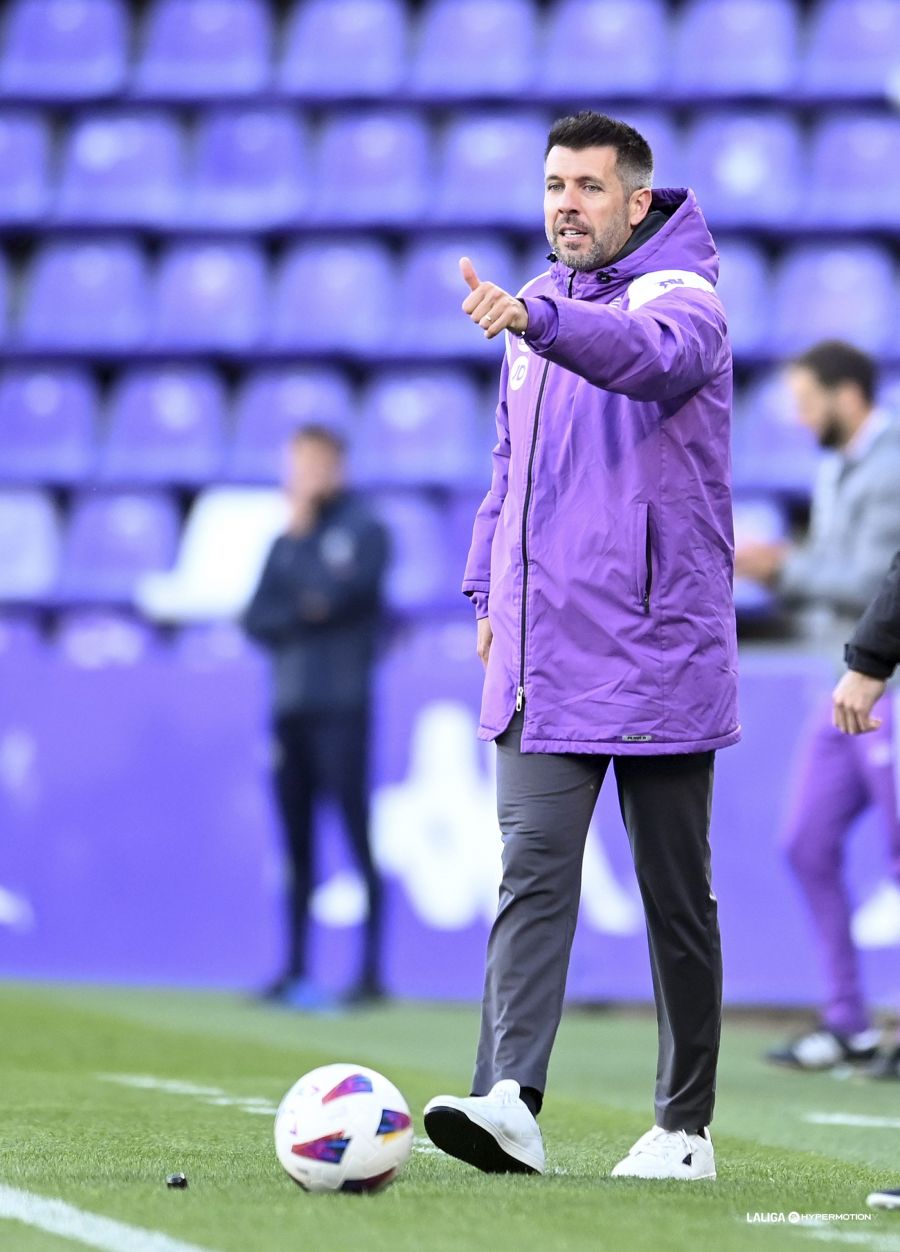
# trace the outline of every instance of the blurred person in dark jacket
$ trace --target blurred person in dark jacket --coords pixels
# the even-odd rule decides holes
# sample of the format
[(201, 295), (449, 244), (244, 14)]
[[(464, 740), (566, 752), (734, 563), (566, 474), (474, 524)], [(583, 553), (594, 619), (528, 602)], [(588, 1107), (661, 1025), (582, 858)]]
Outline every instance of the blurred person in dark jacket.
[[(885, 718), (872, 715), (900, 661), (900, 552), (897, 552), (880, 589), (862, 617), (845, 650), (845, 658), (848, 668), (832, 694), (834, 725), (840, 732), (851, 735), (866, 734), (879, 731)], [(871, 1077), (900, 1080), (900, 1031), (892, 1043), (876, 1060), (869, 1071)], [(894, 875), (900, 882), (900, 846), (894, 846)]]
[[(873, 360), (850, 344), (831, 340), (817, 345), (794, 361), (788, 375), (800, 418), (830, 455), (824, 456), (814, 492), (809, 539), (802, 545), (753, 544), (736, 552), (736, 573), (773, 585), (787, 604), (796, 608), (805, 639), (837, 659), (853, 626), (878, 587), (900, 542), (900, 426), (875, 406), (876, 370)], [(805, 1070), (827, 1069), (843, 1063), (870, 1063), (876, 1056), (880, 1033), (872, 1028), (861, 985), (858, 954), (851, 930), (851, 904), (844, 871), (846, 841), (855, 820), (870, 807), (880, 812), (894, 866), (900, 862), (900, 824), (894, 766), (893, 719), (888, 701), (868, 743), (848, 738), (832, 722), (832, 702), (824, 700), (805, 736), (784, 837), (786, 855), (808, 905), (826, 976), (826, 1001), (819, 1026), (767, 1054), (770, 1061)]]
[(316, 802), (327, 796), (336, 801), (369, 897), (360, 976), (347, 999), (358, 1002), (382, 996), (380, 963), (382, 891), (369, 846), (368, 758), (370, 715), (370, 681), (382, 608), (382, 587), (388, 559), (387, 535), (359, 498), (347, 491), (345, 449), (342, 439), (325, 426), (307, 425), (297, 430), (286, 452), (285, 486), (290, 508), (288, 530), (274, 542), (243, 622), (247, 633), (270, 653), (273, 673), (275, 760), (274, 782), (291, 869), (288, 903), (289, 947), (286, 968), (266, 993), (301, 1008), (327, 1008), (330, 999), (310, 977), (308, 957), (309, 912), (313, 883), (313, 860)]

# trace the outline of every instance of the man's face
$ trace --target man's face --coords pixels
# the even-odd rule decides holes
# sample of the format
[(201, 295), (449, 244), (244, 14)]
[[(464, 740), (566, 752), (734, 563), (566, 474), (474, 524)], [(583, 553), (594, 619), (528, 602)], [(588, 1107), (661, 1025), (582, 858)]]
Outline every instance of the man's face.
[(844, 407), (842, 400), (843, 387), (825, 387), (812, 370), (802, 366), (793, 366), (788, 373), (788, 384), (793, 397), (798, 419), (813, 434), (822, 448), (839, 448), (846, 442), (847, 434)]
[(290, 499), (294, 501), (321, 503), (336, 494), (343, 488), (345, 480), (343, 455), (327, 441), (316, 438), (302, 438), (292, 442), (287, 450), (285, 462), (285, 488)]
[(554, 251), (565, 265), (578, 271), (593, 271), (605, 265), (628, 241), (635, 226), (645, 217), (649, 207), (649, 193), (635, 192), (628, 197), (616, 169), (617, 151), (612, 145), (575, 150), (555, 145), (548, 154), (545, 163), (545, 185), (544, 206), (546, 235)]

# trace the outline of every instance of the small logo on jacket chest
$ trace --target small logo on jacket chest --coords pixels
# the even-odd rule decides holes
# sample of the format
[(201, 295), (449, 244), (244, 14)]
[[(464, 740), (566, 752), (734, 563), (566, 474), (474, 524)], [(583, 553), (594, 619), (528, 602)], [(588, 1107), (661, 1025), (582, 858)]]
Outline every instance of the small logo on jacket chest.
[(521, 388), (526, 379), (530, 356), (525, 354), (517, 356), (509, 372), (508, 385), (511, 390), (517, 390)]
[(333, 526), (322, 534), (319, 545), (319, 549), (323, 562), (337, 572), (345, 570), (352, 565), (356, 555), (356, 545), (353, 533), (344, 527)]

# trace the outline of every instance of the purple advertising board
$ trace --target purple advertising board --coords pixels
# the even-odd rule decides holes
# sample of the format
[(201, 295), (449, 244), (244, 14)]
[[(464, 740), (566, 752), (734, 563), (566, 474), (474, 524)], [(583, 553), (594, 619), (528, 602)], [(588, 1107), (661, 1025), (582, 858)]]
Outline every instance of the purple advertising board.
[[(254, 988), (279, 970), (284, 860), (269, 787), (266, 663), (247, 646), (205, 647), (200, 638), (190, 647), (164, 642), (99, 665), (43, 643), (0, 655), (0, 976), (125, 981)], [(481, 674), (468, 615), (395, 627), (377, 670), (373, 751), (373, 841), (388, 895), (386, 982), (401, 997), (470, 998), (479, 996), (486, 936), (496, 902), (500, 844), (494, 808), (493, 747), (475, 740)], [(733, 1003), (816, 1004), (821, 976), (803, 908), (778, 847), (779, 830), (803, 723), (828, 695), (834, 674), (824, 662), (785, 652), (753, 651), (742, 657), (743, 743), (719, 754), (713, 821), (714, 876), (723, 932), (727, 998)], [(577, 1000), (649, 999), (650, 981), (642, 914), (612, 782), (602, 792), (586, 852), (581, 917), (571, 963), (569, 997)], [(862, 817), (849, 843), (849, 866), (867, 988), (876, 1004), (900, 1003), (900, 894), (890, 878), (885, 838), (873, 816)], [(337, 988), (352, 979), (365, 900), (334, 816), (325, 809), (318, 852), (314, 953), (318, 975)]]

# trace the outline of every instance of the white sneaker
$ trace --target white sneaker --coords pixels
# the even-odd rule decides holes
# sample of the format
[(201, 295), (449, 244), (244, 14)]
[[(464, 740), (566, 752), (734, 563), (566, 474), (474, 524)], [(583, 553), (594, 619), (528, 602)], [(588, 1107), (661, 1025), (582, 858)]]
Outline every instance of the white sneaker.
[(443, 1151), (488, 1173), (544, 1173), (545, 1158), (541, 1133), (535, 1118), (520, 1097), (519, 1082), (508, 1079), (497, 1082), (487, 1096), (459, 1097), (445, 1095), (434, 1097), (424, 1108), (424, 1125), (429, 1138)]
[(900, 1209), (900, 1189), (888, 1189), (869, 1194), (866, 1203), (870, 1208), (879, 1209), (897, 1210)]
[(701, 1134), (689, 1134), (684, 1131), (670, 1132), (655, 1126), (635, 1143), (626, 1157), (614, 1167), (611, 1177), (630, 1177), (650, 1179), (678, 1179), (688, 1181), (716, 1178), (714, 1152), (708, 1129)]

